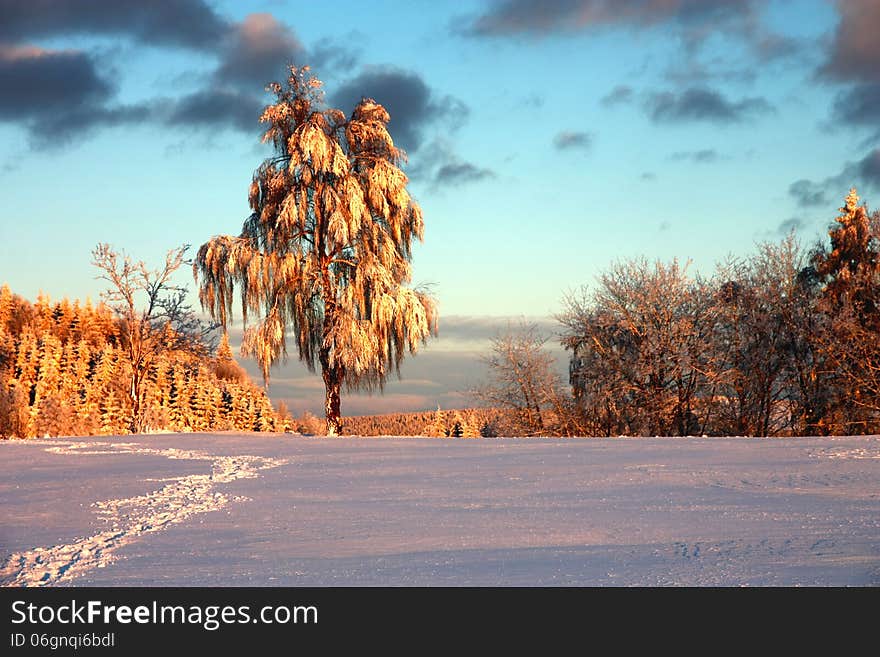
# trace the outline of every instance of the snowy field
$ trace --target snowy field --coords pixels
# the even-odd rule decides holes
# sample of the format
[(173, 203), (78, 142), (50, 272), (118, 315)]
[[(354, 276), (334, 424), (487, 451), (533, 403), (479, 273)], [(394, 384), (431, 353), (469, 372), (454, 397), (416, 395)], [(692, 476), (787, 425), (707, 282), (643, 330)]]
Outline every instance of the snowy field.
[(0, 448), (0, 582), (7, 585), (183, 586), (560, 585), (880, 585), (880, 437), (770, 439), (719, 438), (581, 439), (516, 439), (314, 438), (294, 436), (200, 434), (3, 442)]

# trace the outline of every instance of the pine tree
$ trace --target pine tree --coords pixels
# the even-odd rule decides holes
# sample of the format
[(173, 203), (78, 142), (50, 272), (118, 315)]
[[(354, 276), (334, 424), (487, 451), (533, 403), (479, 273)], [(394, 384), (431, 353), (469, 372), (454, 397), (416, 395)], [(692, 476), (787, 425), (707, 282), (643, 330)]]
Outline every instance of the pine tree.
[(54, 322), (52, 315), (52, 310), (49, 297), (41, 291), (38, 295), (36, 302), (33, 305), (33, 316), (32, 325), (36, 334), (41, 335), (52, 330)]
[(880, 313), (878, 309), (878, 288), (880, 281), (880, 237), (873, 229), (866, 205), (860, 203), (856, 189), (852, 187), (836, 220), (837, 225), (829, 231), (831, 252), (820, 251), (815, 255), (816, 271), (826, 280), (825, 297), (833, 303), (838, 311), (842, 305), (850, 305), (864, 326), (880, 331)]
[(444, 437), (449, 435), (449, 431), (446, 424), (446, 419), (438, 404), (437, 410), (434, 415), (432, 422), (426, 427), (425, 432), (426, 435), (432, 437)]
[(121, 433), (121, 419), (123, 411), (118, 397), (114, 389), (110, 387), (107, 391), (100, 404), (100, 433), (103, 435), (116, 435)]
[(460, 438), (463, 436), (463, 420), (459, 412), (457, 410), (453, 417), (453, 422), (451, 427), (449, 430), (449, 437)]
[(182, 431), (185, 426), (185, 415), (182, 409), (183, 402), (182, 401), (183, 394), (182, 390), (184, 383), (183, 378), (179, 373), (176, 367), (171, 372), (169, 379), (168, 394), (168, 408), (167, 413), (169, 421), (169, 429), (176, 431)]
[(0, 331), (6, 330), (10, 330), (9, 324), (12, 318), (13, 307), (14, 303), (13, 295), (8, 285), (4, 283), (0, 288)]
[(462, 431), (461, 438), (473, 438), (480, 437), (480, 426), (477, 418), (474, 412), (466, 412), (462, 424)]
[[(52, 303), (43, 295), (40, 300), (41, 309), (35, 312), (31, 304), (10, 292), (8, 287), (0, 287), (0, 400), (0, 437), (19, 437), (104, 434), (113, 435), (130, 431), (125, 421), (131, 414), (125, 387), (128, 364), (121, 351), (118, 328), (104, 305)], [(271, 430), (276, 426), (275, 414), (267, 396), (246, 377), (234, 383), (223, 380), (215, 372), (216, 360), (173, 349), (159, 354), (149, 367), (143, 381), (143, 427), (147, 429), (205, 430), (227, 428)], [(244, 399), (242, 419), (237, 425), (231, 422), (235, 398)], [(48, 327), (42, 334), (35, 333), (36, 320)]]
[(215, 358), (215, 374), (221, 379), (239, 382), (244, 382), (249, 380), (247, 373), (234, 359), (228, 338), (228, 333), (224, 330)]
[(201, 276), (200, 297), (203, 307), (225, 326), (231, 314), (234, 284), (241, 285), (244, 320), (250, 312), (264, 317), (259, 324), (246, 330), (243, 351), (256, 357), (268, 382), (270, 366), (286, 355), (286, 334), (292, 333), (301, 359), (313, 372), (319, 364), (325, 386), (325, 409), (328, 435), (340, 434), (340, 389), (380, 389), (391, 369), (399, 371), (400, 360), (436, 331), (436, 304), (426, 293), (405, 287), (410, 280), (411, 241), (423, 237), (422, 211), (406, 189), (408, 179), (398, 166), (405, 155), (395, 147), (386, 127), (390, 119), (385, 109), (370, 99), (363, 99), (348, 118), (341, 110), (324, 108), (320, 81), (308, 75), (308, 68), (291, 67), (287, 85), (270, 84), (277, 101), (265, 109), (260, 121), (268, 124), (263, 140), (273, 144), (277, 153), (256, 170), (248, 197), (252, 211), (239, 237), (219, 236), (201, 246), (193, 271)]
[(880, 426), (880, 212), (871, 216), (853, 187), (847, 196), (834, 225), (829, 232), (831, 251), (820, 249), (814, 255), (815, 269), (824, 285), (819, 306), (827, 318), (830, 330), (821, 336), (821, 354), (825, 371), (833, 372), (836, 380), (820, 428), (821, 433), (874, 433)]

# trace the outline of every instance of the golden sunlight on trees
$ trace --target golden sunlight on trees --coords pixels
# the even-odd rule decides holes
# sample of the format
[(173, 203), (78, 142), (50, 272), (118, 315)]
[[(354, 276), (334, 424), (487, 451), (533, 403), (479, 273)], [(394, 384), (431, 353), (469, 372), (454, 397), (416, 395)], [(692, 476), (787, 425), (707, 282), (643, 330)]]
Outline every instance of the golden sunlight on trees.
[(802, 285), (801, 273), (806, 266), (806, 255), (792, 235), (780, 243), (759, 245), (758, 252), (748, 259), (731, 259), (718, 267), (715, 286), (716, 320), (712, 343), (710, 364), (707, 373), (714, 402), (713, 430), (732, 435), (777, 435), (785, 431), (792, 418), (804, 415), (802, 400), (815, 397), (811, 385), (800, 390), (796, 384), (799, 369), (805, 373), (815, 365), (815, 341), (809, 338), (808, 332), (817, 327), (811, 301), (812, 293)]
[(861, 203), (856, 190), (852, 189), (846, 198), (835, 225), (829, 231), (831, 251), (819, 247), (814, 253), (814, 266), (824, 289), (819, 301), (819, 307), (826, 316), (833, 318), (822, 337), (821, 350), (828, 368), (833, 368), (839, 379), (837, 394), (831, 401), (832, 411), (826, 421), (829, 432), (872, 433), (878, 431), (878, 414), (880, 410), (880, 213), (869, 214), (867, 207)]
[[(532, 436), (547, 435), (571, 435), (570, 416), (570, 404), (564, 391), (560, 378), (553, 370), (554, 359), (545, 349), (547, 338), (540, 335), (536, 326), (522, 322), (491, 339), (490, 353), (481, 359), (488, 369), (488, 379), (471, 391), (471, 395), (485, 405), (503, 411), (498, 429), (504, 434)], [(469, 427), (468, 432), (473, 433), (480, 431)]]
[[(197, 357), (205, 355), (208, 350), (205, 340), (213, 328), (200, 323), (185, 302), (186, 289), (172, 284), (172, 276), (184, 262), (184, 255), (188, 247), (184, 246), (168, 251), (163, 267), (150, 271), (142, 260), (135, 262), (128, 255), (116, 253), (108, 244), (99, 244), (92, 252), (93, 264), (102, 272), (99, 277), (111, 285), (101, 295), (117, 316), (122, 348), (128, 362), (128, 394), (130, 405), (128, 428), (133, 434), (143, 431), (146, 410), (143, 383), (155, 360), (165, 351), (187, 351)], [(139, 299), (144, 304), (138, 308)]]
[(683, 435), (700, 431), (700, 420), (695, 403), (709, 358), (709, 337), (713, 324), (709, 286), (700, 280), (690, 280), (676, 260), (667, 266), (659, 262), (651, 264), (643, 259), (615, 264), (600, 280), (595, 292), (582, 288), (579, 296), (571, 295), (565, 300), (565, 309), (557, 318), (566, 328), (562, 343), (573, 352), (572, 380), (577, 400), (590, 414), (589, 423), (601, 434)]
[[(24, 438), (50, 436), (115, 435), (130, 433), (133, 413), (130, 385), (132, 372), (126, 322), (105, 305), (64, 301), (52, 302), (42, 295), (32, 304), (12, 293), (7, 285), (0, 287), (0, 438)], [(265, 393), (246, 377), (220, 375), (241, 369), (218, 353), (217, 358), (174, 347), (174, 340), (168, 347), (152, 354), (140, 382), (140, 426), (144, 432), (177, 432), (229, 430), (248, 431), (283, 430), (283, 418), (277, 418)]]
[(286, 356), (288, 331), (296, 342), (299, 357), (313, 372), (319, 363), (325, 386), (325, 407), (328, 436), (340, 434), (340, 389), (380, 389), (391, 369), (397, 371), (406, 351), (412, 353), (437, 330), (436, 302), (425, 292), (406, 286), (411, 280), (411, 242), (423, 236), (422, 212), (406, 189), (408, 179), (398, 166), (404, 156), (387, 132), (388, 112), (373, 100), (364, 97), (348, 118), (341, 110), (324, 107), (320, 81), (310, 76), (308, 68), (291, 67), (286, 86), (275, 82), (268, 87), (277, 97), (260, 118), (269, 125), (262, 139), (275, 147), (276, 155), (264, 161), (255, 172), (248, 197), (252, 211), (238, 237), (216, 236), (200, 247), (194, 267), (203, 307), (225, 326), (231, 316), (234, 286), (239, 285), (245, 322), (249, 313), (261, 315), (259, 323), (246, 329), (242, 352), (256, 357), (268, 382), (270, 365)]
[(723, 262), (712, 279), (688, 278), (677, 263), (650, 265), (643, 260), (620, 263), (600, 278), (596, 290), (568, 297), (558, 318), (565, 328), (562, 344), (571, 351), (570, 380), (580, 422), (589, 435), (787, 435), (875, 433), (880, 429), (880, 213), (870, 214), (852, 189), (830, 233), (830, 250), (819, 244), (808, 257), (791, 235), (779, 244), (762, 244), (752, 257)]

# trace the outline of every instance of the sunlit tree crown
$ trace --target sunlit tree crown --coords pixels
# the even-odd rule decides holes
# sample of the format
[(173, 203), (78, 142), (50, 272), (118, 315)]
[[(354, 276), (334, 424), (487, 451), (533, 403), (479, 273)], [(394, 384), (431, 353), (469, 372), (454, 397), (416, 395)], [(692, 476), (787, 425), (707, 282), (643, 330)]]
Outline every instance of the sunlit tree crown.
[(411, 243), (423, 236), (422, 211), (406, 189), (408, 179), (399, 166), (405, 155), (394, 144), (387, 128), (390, 116), (381, 105), (365, 97), (348, 118), (341, 110), (325, 107), (320, 81), (310, 75), (308, 69), (291, 67), (286, 86), (275, 82), (267, 88), (276, 96), (260, 117), (267, 127), (262, 141), (273, 144), (275, 153), (256, 169), (249, 191), (250, 214), (239, 236), (217, 236), (201, 247), (194, 267), (203, 306), (225, 325), (231, 315), (234, 286), (238, 285), (245, 322), (249, 314), (261, 317), (257, 324), (246, 329), (242, 352), (257, 357), (268, 380), (270, 366), (286, 354), (288, 335), (295, 341), (300, 357), (312, 371), (318, 362), (349, 388), (381, 386), (390, 369), (397, 369), (406, 351), (412, 352), (436, 330), (435, 303), (427, 293), (406, 286), (411, 280)]

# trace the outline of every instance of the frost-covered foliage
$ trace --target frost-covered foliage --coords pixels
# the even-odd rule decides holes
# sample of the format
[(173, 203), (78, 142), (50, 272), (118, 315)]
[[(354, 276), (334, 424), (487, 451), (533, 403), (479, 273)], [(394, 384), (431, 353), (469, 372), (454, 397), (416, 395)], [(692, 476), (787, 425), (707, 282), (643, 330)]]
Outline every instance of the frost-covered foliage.
[(321, 82), (309, 75), (308, 69), (291, 67), (286, 86), (275, 82), (268, 87), (277, 97), (259, 119), (269, 125), (262, 139), (274, 146), (275, 156), (264, 161), (255, 172), (249, 191), (250, 214), (238, 237), (218, 236), (201, 246), (194, 267), (203, 307), (225, 325), (231, 315), (235, 285), (239, 288), (244, 320), (252, 313), (261, 319), (246, 330), (242, 353), (256, 357), (268, 381), (270, 366), (287, 355), (287, 335), (295, 340), (299, 358), (313, 371), (320, 365), (326, 389), (327, 434), (340, 433), (340, 389), (380, 389), (391, 370), (397, 371), (406, 352), (412, 353), (437, 329), (435, 303), (427, 293), (407, 286), (411, 279), (411, 242), (423, 236), (422, 211), (406, 189), (408, 179), (398, 165), (404, 156), (387, 131), (389, 116), (384, 107), (365, 97), (348, 118), (342, 111), (324, 106)]
[[(651, 435), (683, 435), (699, 431), (694, 405), (708, 357), (709, 338), (714, 324), (714, 310), (708, 285), (698, 278), (692, 279), (678, 262), (652, 264), (643, 259), (619, 263), (601, 277), (597, 289), (569, 299), (567, 311), (559, 317), (568, 330), (563, 344), (579, 358), (572, 374), (584, 383), (575, 387), (584, 399), (600, 408), (606, 430), (615, 433), (635, 433)], [(598, 370), (602, 380), (588, 383), (589, 370)]]
[(830, 233), (831, 250), (819, 245), (808, 255), (791, 235), (779, 244), (762, 244), (752, 257), (725, 261), (710, 280), (686, 276), (682, 266), (637, 260), (619, 263), (600, 278), (597, 287), (569, 296), (558, 318), (564, 326), (562, 344), (572, 352), (570, 373), (580, 427), (592, 435), (690, 435), (778, 435), (880, 433), (880, 216), (861, 204), (855, 190), (851, 190)]
[(819, 304), (820, 311), (832, 319), (821, 343), (826, 369), (834, 372), (839, 384), (829, 406), (831, 411), (825, 419), (830, 431), (853, 433), (880, 433), (880, 320), (880, 213), (869, 214), (867, 206), (861, 203), (856, 191), (852, 188), (829, 232), (831, 250), (819, 248), (813, 254), (815, 268), (820, 284), (824, 285)]
[[(471, 395), (482, 404), (500, 411), (492, 432), (499, 431), (501, 435), (519, 436), (568, 435), (579, 432), (570, 422), (572, 405), (554, 368), (554, 358), (545, 348), (548, 338), (541, 335), (535, 325), (520, 322), (516, 325), (512, 325), (491, 340), (490, 351), (482, 360), (488, 371), (487, 379), (470, 391)], [(478, 433), (485, 434), (481, 428)]]
[[(43, 295), (33, 304), (12, 293), (7, 285), (0, 287), (0, 437), (70, 436), (79, 435), (116, 435), (129, 433), (133, 409), (129, 389), (131, 369), (120, 320), (106, 305), (63, 301), (53, 303)], [(276, 416), (264, 391), (251, 382), (229, 356), (195, 355), (191, 350), (171, 349), (159, 353), (145, 370), (142, 386), (143, 431), (209, 431), (224, 430), (263, 431), (276, 429)]]
[(197, 359), (207, 354), (214, 327), (199, 320), (186, 301), (187, 289), (173, 283), (172, 277), (183, 263), (188, 244), (168, 251), (163, 266), (151, 270), (143, 261), (136, 261), (123, 252), (116, 251), (108, 244), (99, 244), (93, 251), (93, 264), (101, 271), (99, 277), (109, 285), (100, 295), (114, 314), (119, 332), (119, 347), (127, 362), (124, 375), (128, 383), (127, 389), (129, 418), (128, 429), (133, 433), (144, 431), (148, 417), (145, 395), (145, 382), (151, 367), (162, 355), (172, 351), (189, 353)]

